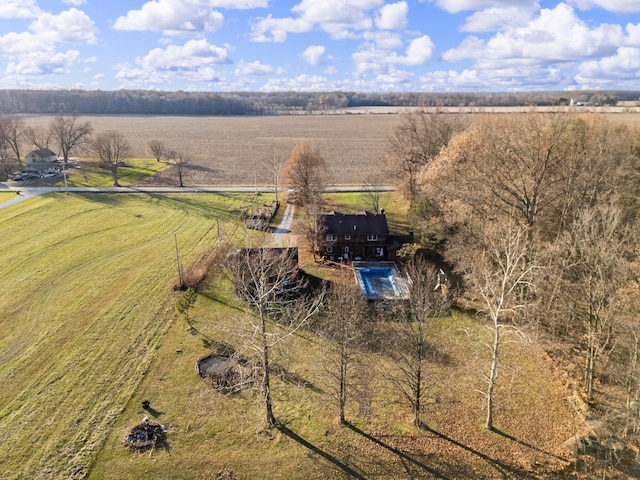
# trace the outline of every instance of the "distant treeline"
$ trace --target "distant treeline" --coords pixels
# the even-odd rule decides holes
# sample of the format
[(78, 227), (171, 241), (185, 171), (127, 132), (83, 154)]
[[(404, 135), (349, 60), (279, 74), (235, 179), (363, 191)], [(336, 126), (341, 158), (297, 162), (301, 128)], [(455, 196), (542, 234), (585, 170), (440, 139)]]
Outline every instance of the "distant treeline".
[(638, 91), (531, 92), (525, 93), (366, 93), (344, 92), (231, 92), (227, 93), (135, 90), (102, 91), (68, 90), (0, 90), (0, 114), (106, 114), (201, 115), (269, 115), (331, 111), (344, 108), (385, 106), (398, 107), (429, 107), (436, 106), (453, 107), (544, 106), (569, 104), (571, 99), (577, 102), (589, 102), (594, 105), (614, 105), (621, 101), (637, 101), (640, 95)]

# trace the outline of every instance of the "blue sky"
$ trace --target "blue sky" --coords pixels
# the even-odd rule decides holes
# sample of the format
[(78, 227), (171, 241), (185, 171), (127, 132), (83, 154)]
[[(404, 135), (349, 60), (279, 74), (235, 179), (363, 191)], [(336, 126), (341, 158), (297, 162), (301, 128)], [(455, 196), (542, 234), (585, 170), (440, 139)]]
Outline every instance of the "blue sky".
[(261, 91), (460, 92), (607, 89), (640, 89), (640, 0), (568, 0), (564, 2), (523, 0), (168, 0), (0, 0), (0, 88), (77, 88), (90, 90), (141, 89), (200, 91)]

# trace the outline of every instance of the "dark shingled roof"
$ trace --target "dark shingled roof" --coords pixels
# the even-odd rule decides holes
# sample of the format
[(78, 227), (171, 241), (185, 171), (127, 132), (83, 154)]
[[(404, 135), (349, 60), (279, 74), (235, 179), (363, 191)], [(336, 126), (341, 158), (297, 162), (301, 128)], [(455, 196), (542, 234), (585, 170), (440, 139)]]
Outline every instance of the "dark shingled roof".
[(326, 233), (336, 235), (389, 235), (389, 230), (385, 214), (375, 214), (365, 211), (355, 214), (343, 214), (336, 212), (331, 212), (324, 215), (324, 221), (327, 228)]

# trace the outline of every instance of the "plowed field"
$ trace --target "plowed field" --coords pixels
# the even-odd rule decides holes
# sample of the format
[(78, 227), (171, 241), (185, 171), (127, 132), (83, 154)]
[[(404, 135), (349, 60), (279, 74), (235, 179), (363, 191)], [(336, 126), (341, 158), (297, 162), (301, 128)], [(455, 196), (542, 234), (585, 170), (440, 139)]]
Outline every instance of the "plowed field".
[[(145, 151), (149, 139), (161, 140), (165, 146), (185, 153), (190, 159), (189, 171), (186, 183), (190, 185), (238, 185), (269, 184), (273, 181), (268, 166), (274, 158), (284, 161), (293, 147), (303, 140), (310, 140), (318, 147), (328, 163), (332, 177), (331, 184), (361, 184), (366, 176), (384, 164), (383, 152), (387, 137), (400, 119), (397, 114), (374, 114), (366, 115), (257, 116), (245, 117), (137, 116), (82, 116), (81, 120), (90, 120), (96, 134), (110, 129), (119, 131), (127, 136), (133, 148), (132, 156), (138, 158), (152, 156)], [(161, 175), (152, 179), (151, 183), (175, 184), (175, 173), (169, 169)], [(25, 123), (30, 126), (40, 125), (49, 126), (52, 116), (25, 117)]]

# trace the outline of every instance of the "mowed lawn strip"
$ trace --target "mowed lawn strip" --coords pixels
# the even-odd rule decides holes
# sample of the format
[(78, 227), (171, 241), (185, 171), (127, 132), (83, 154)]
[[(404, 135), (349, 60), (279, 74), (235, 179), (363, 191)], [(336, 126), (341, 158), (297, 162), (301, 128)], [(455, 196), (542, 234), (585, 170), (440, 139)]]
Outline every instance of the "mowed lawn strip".
[(216, 218), (224, 231), (235, 231), (238, 212), (247, 199), (239, 195), (164, 196), (160, 195), (94, 195), (79, 196), (59, 194), (31, 200), (0, 212), (0, 222), (5, 238), (0, 247), (0, 257), (4, 259), (0, 284), (0, 412), (0, 478), (70, 478), (84, 476), (93, 455), (102, 444), (114, 419), (128, 402), (151, 362), (161, 338), (173, 321), (175, 298), (171, 288), (177, 276), (173, 231), (177, 233), (181, 256), (187, 265), (216, 241)]

